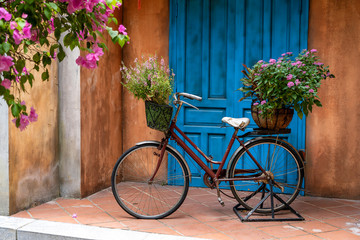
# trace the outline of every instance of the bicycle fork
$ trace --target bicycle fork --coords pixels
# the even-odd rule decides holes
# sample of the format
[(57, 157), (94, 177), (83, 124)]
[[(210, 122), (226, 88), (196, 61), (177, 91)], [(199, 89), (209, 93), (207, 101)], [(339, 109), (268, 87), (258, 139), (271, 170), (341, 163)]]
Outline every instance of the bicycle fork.
[(164, 157), (165, 150), (168, 143), (168, 139), (162, 139), (161, 143), (158, 148), (160, 150), (161, 148), (161, 150), (160, 154), (159, 154), (155, 152), (153, 154), (159, 157), (157, 165), (153, 174), (151, 178), (149, 179), (148, 184), (152, 184), (155, 177), (158, 171), (159, 170)]

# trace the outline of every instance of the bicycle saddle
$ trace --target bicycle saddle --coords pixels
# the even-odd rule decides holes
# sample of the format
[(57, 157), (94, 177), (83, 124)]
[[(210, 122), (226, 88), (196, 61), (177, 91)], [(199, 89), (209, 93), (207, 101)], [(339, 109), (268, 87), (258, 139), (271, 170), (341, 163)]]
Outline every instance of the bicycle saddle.
[(232, 126), (232, 127), (239, 128), (244, 128), (249, 125), (250, 121), (250, 119), (248, 118), (235, 118), (227, 117), (223, 117), (222, 120), (222, 122), (226, 123)]

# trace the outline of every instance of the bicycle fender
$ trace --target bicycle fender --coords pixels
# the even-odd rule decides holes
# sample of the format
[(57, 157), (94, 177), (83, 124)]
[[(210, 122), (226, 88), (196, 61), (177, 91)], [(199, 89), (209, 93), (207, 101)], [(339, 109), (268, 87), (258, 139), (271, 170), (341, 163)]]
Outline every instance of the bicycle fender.
[[(182, 154), (178, 153), (180, 152), (172, 146), (168, 144), (167, 147), (171, 149), (173, 151), (182, 159), (184, 164), (185, 164), (186, 170), (187, 168), (189, 175), (189, 179), (191, 183), (192, 178), (190, 169), (188, 165), (188, 164), (185, 159), (182, 155)], [(135, 144), (137, 146), (150, 143), (159, 144), (161, 143), (158, 141), (141, 141), (143, 142), (139, 142)]]

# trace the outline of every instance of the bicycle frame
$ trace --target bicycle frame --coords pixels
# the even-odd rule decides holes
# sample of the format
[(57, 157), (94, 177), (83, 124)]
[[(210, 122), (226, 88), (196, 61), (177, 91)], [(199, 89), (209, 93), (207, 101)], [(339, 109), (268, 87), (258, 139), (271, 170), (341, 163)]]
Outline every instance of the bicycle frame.
[[(175, 140), (178, 145), (182, 147), (185, 151), (205, 172), (212, 178), (216, 181), (224, 181), (247, 180), (263, 180), (269, 177), (267, 173), (261, 166), (250, 152), (249, 152), (244, 143), (237, 135), (239, 129), (235, 129), (235, 130), (225, 152), (221, 161), (219, 162), (213, 161), (212, 158), (203, 153), (199, 147), (188, 138), (184, 132), (179, 129), (176, 125), (176, 121), (172, 121), (167, 136), (171, 137), (172, 140)], [(235, 141), (235, 138), (245, 150), (250, 157), (259, 168), (264, 175), (246, 176), (235, 178), (230, 178), (222, 177), (224, 178), (219, 178), (225, 164), (225, 162)], [(206, 161), (215, 164), (219, 164), (219, 168), (217, 170), (215, 174), (198, 156), (175, 132), (175, 130), (192, 146), (196, 149), (198, 153), (204, 157)], [(162, 148), (165, 149), (168, 142), (166, 137), (163, 141)], [(247, 170), (237, 170), (243, 173), (255, 173), (255, 171)], [(159, 159), (159, 166), (162, 160), (163, 159)], [(153, 174), (155, 175), (157, 171)]]

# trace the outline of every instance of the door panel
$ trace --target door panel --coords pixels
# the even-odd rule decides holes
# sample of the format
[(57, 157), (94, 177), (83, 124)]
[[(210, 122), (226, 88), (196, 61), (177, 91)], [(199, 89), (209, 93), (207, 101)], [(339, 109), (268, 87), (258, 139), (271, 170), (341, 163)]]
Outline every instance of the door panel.
[[(188, 101), (201, 109), (199, 111), (185, 106), (180, 113), (178, 120), (178, 126), (207, 154), (213, 156), (216, 161), (220, 162), (233, 131), (230, 127), (222, 128), (221, 118), (225, 116), (238, 117), (247, 117), (251, 119), (250, 100), (238, 102), (243, 93), (235, 90), (242, 86), (239, 80), (242, 76), (243, 64), (251, 66), (261, 59), (268, 60), (272, 57), (277, 57), (285, 52), (292, 51), (296, 53), (307, 47), (308, 0), (170, 0), (170, 39), (169, 48), (170, 64), (176, 74), (176, 82), (175, 91), (180, 92), (186, 92), (198, 95), (204, 99), (200, 102), (196, 101)], [(292, 134), (285, 136), (298, 150), (305, 147), (305, 120), (300, 120), (295, 115), (291, 124)], [(201, 174), (204, 174), (193, 164), (189, 163), (193, 176), (192, 185), (202, 186)], [(252, 119), (248, 131), (257, 127)]]

